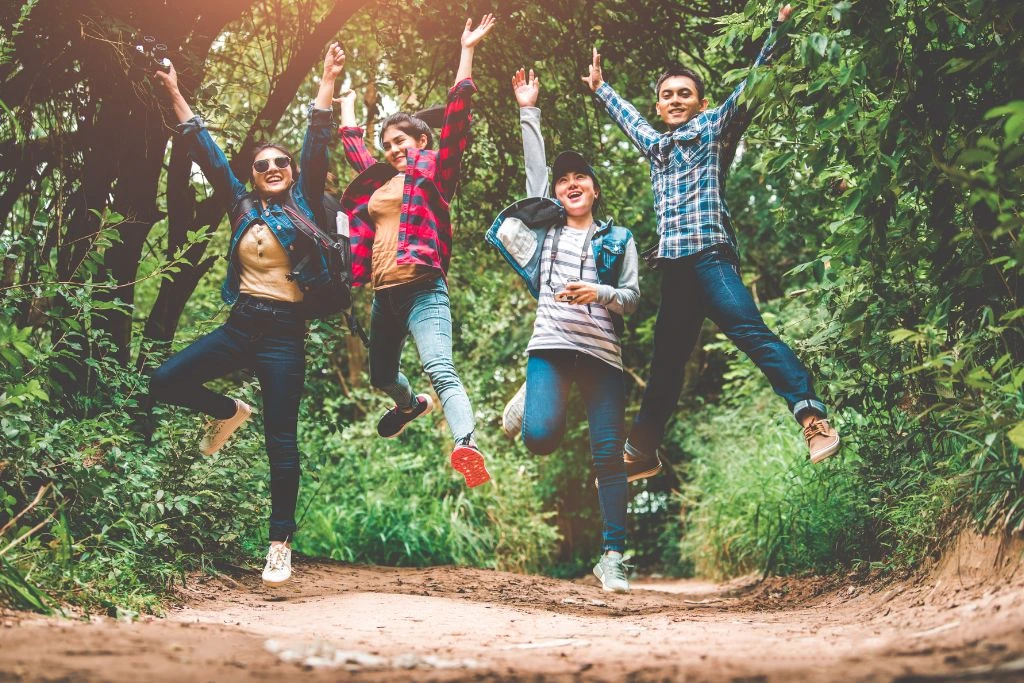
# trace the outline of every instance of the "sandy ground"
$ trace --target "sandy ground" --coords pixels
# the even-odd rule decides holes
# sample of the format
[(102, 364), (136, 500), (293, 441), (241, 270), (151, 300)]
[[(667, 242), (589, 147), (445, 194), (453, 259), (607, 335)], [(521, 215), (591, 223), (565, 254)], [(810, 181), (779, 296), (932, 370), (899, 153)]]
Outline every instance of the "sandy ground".
[(626, 681), (895, 681), (1024, 680), (1024, 570), (1020, 570), (1023, 545), (964, 535), (939, 564), (910, 581), (882, 581), (854, 577), (757, 580), (753, 577), (724, 584), (701, 581), (635, 581), (632, 595), (604, 594), (593, 579), (574, 582), (457, 567), (406, 569), (358, 566), (309, 560), (296, 562), (294, 582), (274, 592), (261, 587), (257, 572), (193, 579), (165, 618), (122, 623), (111, 619), (63, 620), (8, 613), (0, 615), (0, 681), (236, 681), (241, 680)]

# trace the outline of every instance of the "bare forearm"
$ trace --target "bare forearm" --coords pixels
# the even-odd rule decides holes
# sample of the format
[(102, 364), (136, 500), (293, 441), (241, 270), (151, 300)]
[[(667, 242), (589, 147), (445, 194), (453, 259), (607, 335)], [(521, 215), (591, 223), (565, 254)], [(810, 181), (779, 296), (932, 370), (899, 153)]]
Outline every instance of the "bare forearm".
[(356, 127), (357, 125), (355, 110), (355, 105), (354, 98), (343, 98), (340, 104), (340, 122), (342, 127)]
[(194, 113), (182, 95), (179, 90), (175, 89), (169, 93), (172, 107), (175, 115), (179, 123), (183, 123), (195, 117)]
[(326, 74), (321, 77), (319, 88), (315, 99), (314, 106), (318, 109), (331, 109), (334, 92), (335, 78)]
[(463, 47), (461, 53), (460, 61), (454, 84), (457, 84), (466, 79), (472, 77), (473, 58), (475, 48), (471, 47)]

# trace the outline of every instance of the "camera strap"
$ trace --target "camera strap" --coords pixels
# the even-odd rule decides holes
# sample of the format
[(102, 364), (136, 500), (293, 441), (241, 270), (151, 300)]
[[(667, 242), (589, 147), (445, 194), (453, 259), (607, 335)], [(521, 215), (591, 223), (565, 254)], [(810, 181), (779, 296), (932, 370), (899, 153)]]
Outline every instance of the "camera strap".
[[(555, 230), (552, 240), (551, 253), (547, 283), (548, 288), (552, 290), (552, 278), (553, 270), (558, 254), (558, 250), (561, 233), (565, 226), (558, 226)], [(580, 255), (579, 278), (582, 282), (584, 268), (586, 257), (590, 248), (590, 244), (597, 227), (596, 223), (592, 222), (584, 240)]]

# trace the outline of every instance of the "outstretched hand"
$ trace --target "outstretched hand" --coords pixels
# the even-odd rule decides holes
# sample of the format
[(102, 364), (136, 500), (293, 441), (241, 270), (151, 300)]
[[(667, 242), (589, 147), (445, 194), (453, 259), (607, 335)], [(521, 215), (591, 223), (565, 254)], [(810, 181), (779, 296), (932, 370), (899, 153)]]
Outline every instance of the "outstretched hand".
[(780, 8), (777, 18), (778, 22), (783, 22), (788, 20), (792, 13), (792, 5), (787, 4)]
[(495, 24), (495, 18), (493, 14), (485, 14), (476, 29), (472, 29), (472, 19), (467, 19), (464, 31), (461, 38), (461, 46), (468, 49), (473, 48), (482, 40)]
[(346, 56), (343, 48), (337, 42), (333, 42), (325, 53), (323, 75), (326, 78), (335, 79), (340, 76), (344, 68)]
[(539, 77), (535, 76), (532, 68), (527, 79), (524, 69), (520, 68), (512, 77), (512, 85), (517, 102), (520, 107), (535, 107), (537, 103), (539, 94)]
[(162, 85), (169, 94), (173, 94), (178, 91), (178, 80), (176, 71), (172, 62), (167, 72), (160, 70), (156, 71), (153, 75), (154, 79)]
[(599, 88), (604, 81), (601, 68), (601, 57), (594, 46), (593, 50), (592, 63), (589, 67), (589, 74), (582, 77), (583, 82), (594, 92)]

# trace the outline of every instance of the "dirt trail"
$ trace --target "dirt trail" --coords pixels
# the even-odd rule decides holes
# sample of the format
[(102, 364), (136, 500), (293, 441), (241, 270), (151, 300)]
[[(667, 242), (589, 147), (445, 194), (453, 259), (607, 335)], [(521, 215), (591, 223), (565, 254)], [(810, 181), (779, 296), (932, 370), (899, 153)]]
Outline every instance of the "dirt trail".
[(166, 619), (69, 621), (7, 614), (0, 617), (0, 681), (73, 680), (220, 681), (257, 679), (298, 681), (489, 680), (685, 680), (689, 681), (890, 680), (909, 681), (1024, 680), (1024, 570), (1019, 571), (1022, 545), (1002, 546), (995, 540), (964, 536), (932, 573), (910, 582), (860, 583), (850, 579), (779, 579), (712, 584), (698, 581), (636, 582), (631, 596), (603, 594), (593, 581), (574, 582), (463, 568), (395, 569), (310, 561), (296, 562), (296, 578), (285, 590), (265, 591), (256, 572), (194, 579)]

